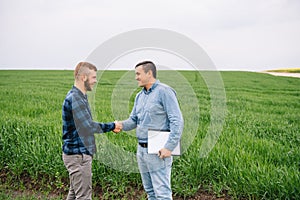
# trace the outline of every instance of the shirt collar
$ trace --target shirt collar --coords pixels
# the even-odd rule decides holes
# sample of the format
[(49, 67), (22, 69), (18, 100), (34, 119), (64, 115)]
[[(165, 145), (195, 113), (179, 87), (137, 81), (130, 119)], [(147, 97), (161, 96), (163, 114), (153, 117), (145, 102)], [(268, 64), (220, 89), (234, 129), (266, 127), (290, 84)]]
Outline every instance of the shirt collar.
[(157, 86), (160, 82), (159, 80), (156, 80), (149, 89), (147, 92), (146, 88), (143, 88), (143, 92), (146, 94), (148, 94), (152, 92)]
[(77, 93), (84, 98), (87, 99), (87, 94), (83, 94), (82, 91), (75, 86), (73, 84), (73, 86), (72, 90)]

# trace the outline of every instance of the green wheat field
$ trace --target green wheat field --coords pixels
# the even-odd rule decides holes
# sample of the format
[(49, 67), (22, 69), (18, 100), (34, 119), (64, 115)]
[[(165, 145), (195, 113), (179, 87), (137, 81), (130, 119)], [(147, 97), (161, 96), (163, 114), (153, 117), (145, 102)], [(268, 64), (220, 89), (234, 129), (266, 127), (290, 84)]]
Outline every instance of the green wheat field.
[[(196, 106), (190, 103), (191, 109), (199, 110), (199, 116), (194, 120), (188, 116), (185, 120), (187, 125), (193, 123), (198, 128), (188, 128), (196, 136), (189, 138), (188, 132), (184, 139), (190, 139), (191, 143), (186, 147), (183, 155), (174, 159), (172, 174), (172, 188), (175, 199), (188, 199), (200, 193), (210, 194), (223, 199), (300, 199), (300, 78), (278, 77), (263, 73), (247, 72), (220, 72), (224, 84), (226, 103), (226, 113), (220, 135), (213, 149), (204, 157), (200, 157), (200, 148), (211, 123), (211, 96), (206, 83), (199, 72), (191, 71), (177, 71), (183, 79), (172, 78), (175, 71), (158, 71), (158, 78), (170, 85), (180, 86), (182, 80), (187, 81), (195, 94), (188, 93), (183, 95), (196, 97)], [(73, 71), (13, 70), (0, 70), (0, 199), (65, 199), (68, 189), (68, 175), (61, 158), (62, 132), (61, 111), (63, 100), (73, 84)], [(93, 161), (93, 193), (95, 199), (145, 199), (147, 195), (143, 191), (140, 175), (133, 172), (117, 170), (104, 163), (96, 161)], [(93, 109), (94, 119), (103, 122), (115, 121), (112, 98), (117, 98), (118, 94), (113, 92), (119, 80), (127, 71), (105, 71), (98, 82)], [(136, 139), (132, 133), (121, 132), (117, 135), (111, 132), (96, 136), (96, 140), (100, 143), (100, 149), (107, 157), (106, 164), (110, 160), (119, 161), (113, 155), (111, 149), (101, 145), (108, 141), (126, 152), (136, 153)], [(130, 97), (124, 115), (128, 115), (132, 106), (135, 94), (140, 89), (136, 86)], [(125, 160), (120, 161), (124, 168), (137, 168)], [(122, 86), (126, 90), (127, 84), (118, 84), (118, 90), (122, 91)], [(181, 105), (185, 103), (183, 99), (178, 99)], [(135, 82), (133, 71), (131, 81)]]

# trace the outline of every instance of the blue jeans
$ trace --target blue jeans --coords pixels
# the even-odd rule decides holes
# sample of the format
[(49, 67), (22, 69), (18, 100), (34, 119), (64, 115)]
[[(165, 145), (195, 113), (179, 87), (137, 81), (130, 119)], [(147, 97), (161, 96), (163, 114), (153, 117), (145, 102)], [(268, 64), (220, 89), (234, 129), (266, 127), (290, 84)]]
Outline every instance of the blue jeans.
[(147, 151), (149, 150), (138, 145), (137, 155), (137, 159), (140, 173), (142, 178), (143, 185), (145, 190), (148, 195), (148, 200), (157, 200), (162, 199), (167, 200), (172, 199), (171, 181), (171, 177), (172, 157), (161, 159), (155, 154), (148, 154)]

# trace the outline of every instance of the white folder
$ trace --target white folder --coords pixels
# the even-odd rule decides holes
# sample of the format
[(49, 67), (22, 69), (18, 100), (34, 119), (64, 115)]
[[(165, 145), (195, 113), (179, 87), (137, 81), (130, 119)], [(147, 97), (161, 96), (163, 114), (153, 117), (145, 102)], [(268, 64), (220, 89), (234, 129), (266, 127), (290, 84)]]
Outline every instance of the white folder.
[[(148, 154), (158, 154), (159, 150), (163, 148), (167, 141), (169, 137), (170, 133), (170, 131), (163, 130), (159, 130), (149, 129), (148, 132)], [(178, 144), (172, 152), (172, 155), (181, 155), (180, 141), (179, 140)]]

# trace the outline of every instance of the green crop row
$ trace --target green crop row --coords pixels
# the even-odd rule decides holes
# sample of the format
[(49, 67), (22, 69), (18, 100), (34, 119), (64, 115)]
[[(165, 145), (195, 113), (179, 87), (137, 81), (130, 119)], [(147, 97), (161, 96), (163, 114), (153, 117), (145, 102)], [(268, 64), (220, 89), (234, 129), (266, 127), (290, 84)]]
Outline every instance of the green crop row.
[[(161, 71), (157, 73), (159, 79), (175, 88), (185, 117), (185, 127), (182, 139), (184, 154), (175, 158), (172, 173), (172, 187), (174, 195), (178, 197), (189, 197), (194, 195), (200, 190), (214, 193), (220, 196), (225, 194), (235, 199), (300, 199), (300, 78), (277, 77), (266, 74), (247, 72), (220, 72), (224, 85), (205, 79), (207, 72), (181, 71)], [(1, 174), (5, 174), (5, 180), (1, 179), (1, 184), (19, 188), (24, 187), (24, 174), (37, 184), (49, 184), (50, 190), (57, 189), (68, 191), (68, 175), (61, 158), (61, 128), (61, 109), (64, 98), (73, 83), (72, 71), (2, 71), (0, 73), (0, 166)], [(134, 132), (108, 133), (96, 136), (98, 151), (93, 163), (93, 183), (95, 188), (101, 188), (101, 194), (104, 199), (131, 198), (138, 195), (143, 199), (142, 186), (135, 161), (136, 141)], [(133, 103), (134, 95), (138, 91), (133, 72), (117, 71), (107, 71), (98, 75), (99, 79), (95, 92), (90, 94), (90, 102), (95, 120), (105, 122), (124, 119), (129, 116)], [(207, 136), (210, 130), (216, 132), (209, 145), (213, 147), (207, 156), (201, 156), (201, 148), (207, 140)], [(225, 117), (219, 123), (213, 112)], [(216, 122), (215, 129), (210, 126)], [(217, 91), (225, 91), (225, 95)], [(226, 104), (221, 104), (224, 99)], [(220, 123), (221, 129), (217, 128)]]

